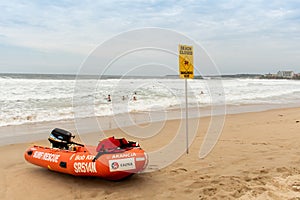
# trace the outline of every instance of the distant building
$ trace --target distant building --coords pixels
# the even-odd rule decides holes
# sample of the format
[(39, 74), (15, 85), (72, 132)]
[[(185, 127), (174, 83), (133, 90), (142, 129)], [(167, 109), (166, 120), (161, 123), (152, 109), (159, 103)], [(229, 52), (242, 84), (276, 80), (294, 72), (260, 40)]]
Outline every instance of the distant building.
[(278, 71), (277, 76), (279, 78), (293, 78), (295, 74), (293, 71)]
[(300, 73), (296, 74), (295, 73), (293, 78), (296, 79), (300, 79)]
[(266, 74), (265, 73), (264, 78), (266, 78), (273, 79), (277, 77), (277, 74), (273, 74), (270, 73)]

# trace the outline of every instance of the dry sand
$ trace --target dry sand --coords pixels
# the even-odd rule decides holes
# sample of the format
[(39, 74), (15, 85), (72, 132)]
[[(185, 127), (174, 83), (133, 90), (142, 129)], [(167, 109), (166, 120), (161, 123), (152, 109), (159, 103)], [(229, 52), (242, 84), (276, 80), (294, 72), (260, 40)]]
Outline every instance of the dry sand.
[[(300, 199), (300, 108), (291, 108), (252, 113), (245, 113), (226, 116), (226, 122), (219, 141), (211, 153), (205, 159), (199, 159), (198, 153), (211, 118), (203, 118), (197, 136), (190, 149), (190, 154), (184, 155), (170, 166), (155, 172), (136, 175), (127, 180), (120, 182), (105, 181), (98, 178), (89, 178), (77, 177), (53, 172), (31, 165), (24, 160), (23, 153), (30, 144), (16, 144), (0, 147), (1, 153), (1, 162), (0, 171), (1, 175), (0, 190), (0, 199), (7, 199), (113, 199), (219, 199)], [(144, 139), (140, 141), (145, 150), (149, 151), (157, 146), (163, 146), (170, 137), (167, 133), (172, 132), (172, 127), (178, 127), (178, 120), (172, 120), (167, 123), (160, 134), (148, 140)], [(119, 129), (108, 132), (120, 134)], [(36, 144), (47, 144), (47, 141), (41, 141)]]

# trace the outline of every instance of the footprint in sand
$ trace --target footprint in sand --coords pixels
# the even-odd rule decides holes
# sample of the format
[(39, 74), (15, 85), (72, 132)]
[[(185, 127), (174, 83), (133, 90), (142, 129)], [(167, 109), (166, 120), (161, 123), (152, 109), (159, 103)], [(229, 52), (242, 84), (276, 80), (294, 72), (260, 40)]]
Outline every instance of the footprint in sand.
[(189, 187), (190, 188), (201, 188), (207, 185), (206, 184), (206, 183), (200, 181), (196, 181), (192, 183)]
[(207, 187), (209, 188), (204, 188), (202, 191), (204, 192), (202, 193), (208, 196), (212, 196), (216, 194), (217, 190), (217, 188), (211, 187)]
[(183, 168), (178, 168), (170, 171), (174, 173), (187, 172), (187, 169)]
[(276, 168), (276, 171), (280, 173), (289, 172), (291, 171), (285, 167), (279, 167), (281, 168)]
[(292, 189), (297, 192), (300, 192), (300, 184), (298, 183), (296, 183), (292, 185)]

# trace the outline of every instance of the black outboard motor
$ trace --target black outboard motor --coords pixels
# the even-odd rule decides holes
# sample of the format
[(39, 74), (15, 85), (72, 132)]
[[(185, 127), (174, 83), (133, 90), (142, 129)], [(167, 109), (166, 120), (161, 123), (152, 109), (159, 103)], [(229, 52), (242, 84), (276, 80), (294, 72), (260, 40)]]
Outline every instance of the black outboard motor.
[(69, 145), (74, 143), (70, 139), (76, 137), (72, 135), (73, 134), (65, 130), (57, 128), (55, 128), (50, 134), (48, 139), (52, 145), (52, 148), (67, 149), (69, 149)]

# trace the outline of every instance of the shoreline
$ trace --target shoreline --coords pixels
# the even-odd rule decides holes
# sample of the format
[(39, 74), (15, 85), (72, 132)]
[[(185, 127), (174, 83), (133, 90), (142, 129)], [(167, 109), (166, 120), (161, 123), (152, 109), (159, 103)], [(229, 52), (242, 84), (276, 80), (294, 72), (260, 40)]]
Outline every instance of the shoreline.
[[(49, 133), (55, 128), (62, 128), (68, 130), (76, 135), (79, 133), (84, 135), (98, 131), (103, 132), (119, 128), (123, 128), (133, 126), (171, 120), (185, 119), (185, 109), (174, 108), (163, 111), (139, 112), (124, 113), (110, 116), (101, 116), (76, 119), (70, 119), (50, 121), (36, 122), (13, 125), (9, 125), (0, 127), (0, 147), (6, 145), (17, 143), (32, 142), (41, 140), (48, 137)], [(300, 107), (300, 104), (279, 105), (277, 104), (249, 104), (247, 105), (225, 105), (225, 108), (216, 106), (213, 109), (208, 107), (193, 107), (189, 108), (189, 119), (217, 116), (229, 115), (245, 113), (260, 112), (271, 110), (294, 108)], [(13, 132), (19, 134), (10, 134)], [(224, 114), (224, 108), (225, 110), (225, 115)]]

